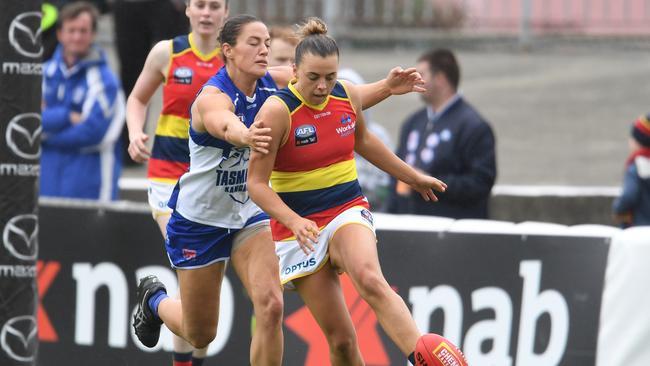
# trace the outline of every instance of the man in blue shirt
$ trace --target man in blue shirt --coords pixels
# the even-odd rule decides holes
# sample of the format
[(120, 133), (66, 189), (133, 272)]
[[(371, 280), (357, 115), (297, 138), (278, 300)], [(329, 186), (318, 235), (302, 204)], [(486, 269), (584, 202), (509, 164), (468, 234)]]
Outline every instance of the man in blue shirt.
[(409, 186), (399, 181), (394, 184), (389, 207), (389, 212), (441, 216), (455, 218), (488, 218), (488, 201), (496, 176), (495, 139), (491, 127), (482, 117), (458, 92), (460, 77), (460, 68), (453, 53), (446, 49), (437, 49), (424, 54), (418, 60), (417, 68), (425, 81), (427, 90), (423, 95), (426, 106), (409, 117), (402, 127), (397, 155), (412, 166), (447, 183), (447, 190), (443, 193), (436, 193), (439, 199), (437, 203), (424, 202), (418, 193), (410, 190)]
[(85, 2), (74, 2), (65, 6), (60, 13), (57, 34), (59, 44), (52, 58), (43, 65), (43, 102), (42, 117), (43, 131), (41, 165), (41, 196), (47, 196), (92, 199), (106, 201), (117, 199), (117, 180), (121, 172), (121, 159), (118, 138), (124, 122), (124, 97), (118, 80), (109, 68), (103, 51), (93, 44), (96, 33), (98, 13), (94, 6)]

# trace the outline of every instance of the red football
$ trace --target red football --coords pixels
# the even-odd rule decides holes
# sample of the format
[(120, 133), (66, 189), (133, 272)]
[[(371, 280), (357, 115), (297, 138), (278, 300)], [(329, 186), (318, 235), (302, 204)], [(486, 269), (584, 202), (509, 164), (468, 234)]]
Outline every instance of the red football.
[(451, 342), (442, 336), (435, 334), (425, 334), (418, 339), (415, 350), (415, 354), (416, 366), (466, 366), (468, 365), (461, 351)]

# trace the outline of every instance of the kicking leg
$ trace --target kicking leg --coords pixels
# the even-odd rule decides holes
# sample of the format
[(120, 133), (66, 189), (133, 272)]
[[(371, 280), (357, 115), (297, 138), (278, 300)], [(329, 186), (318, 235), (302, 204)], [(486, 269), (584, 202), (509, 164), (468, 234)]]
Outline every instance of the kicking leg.
[(330, 243), (330, 256), (333, 264), (347, 272), (355, 287), (363, 299), (367, 301), (374, 310), (381, 325), (388, 335), (403, 353), (408, 356), (414, 351), (417, 340), (421, 335), (404, 301), (389, 285), (385, 279), (381, 270), (378, 258), (375, 237), (371, 230), (359, 224), (350, 224), (342, 227), (335, 234)]

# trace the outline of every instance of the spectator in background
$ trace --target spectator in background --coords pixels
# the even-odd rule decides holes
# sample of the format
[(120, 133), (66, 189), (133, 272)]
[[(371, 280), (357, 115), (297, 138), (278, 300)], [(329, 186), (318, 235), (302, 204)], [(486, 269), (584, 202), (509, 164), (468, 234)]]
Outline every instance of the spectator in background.
[(271, 44), (269, 58), (269, 67), (280, 66), (290, 66), (294, 63), (295, 49), (299, 41), (299, 40), (293, 29), (289, 26), (275, 26), (270, 29)]
[(639, 117), (632, 126), (631, 137), (629, 141), (631, 153), (626, 162), (623, 189), (620, 197), (615, 200), (613, 206), (616, 221), (623, 227), (646, 225), (650, 225), (650, 114)]
[[(41, 27), (42, 31), (41, 36), (43, 48), (42, 60), (48, 60), (52, 57), (58, 43), (56, 33), (56, 29), (55, 25), (57, 22), (59, 10), (67, 4), (78, 0), (45, 0), (42, 4), (42, 20)], [(102, 14), (108, 11), (108, 5), (107, 0), (90, 0), (89, 2), (95, 5)]]
[[(390, 176), (385, 172), (375, 166), (356, 153), (355, 154), (356, 165), (359, 183), (365, 196), (367, 197), (374, 212), (385, 212), (387, 208), (387, 203), (389, 195), (390, 181)], [(362, 111), (366, 122), (366, 127), (378, 137), (390, 150), (395, 150), (388, 133), (385, 128), (371, 119), (369, 110)], [(349, 69), (340, 69), (336, 78), (349, 81), (357, 85), (366, 84), (363, 79), (356, 71)]]
[(425, 81), (427, 90), (422, 96), (426, 106), (408, 118), (402, 127), (397, 155), (409, 164), (429, 175), (437, 177), (448, 184), (446, 192), (438, 194), (439, 202), (433, 205), (422, 200), (418, 192), (413, 192), (407, 184), (397, 181), (391, 193), (390, 212), (442, 216), (454, 218), (488, 218), (488, 199), (496, 177), (495, 140), (491, 127), (480, 115), (458, 92), (460, 77), (460, 70), (455, 55), (448, 49), (438, 49), (426, 53), (419, 58), (417, 68)]
[(117, 183), (121, 170), (121, 148), (118, 138), (124, 122), (124, 97), (117, 79), (109, 68), (103, 51), (93, 44), (97, 28), (98, 11), (92, 4), (85, 2), (75, 2), (64, 6), (59, 15), (57, 37), (60, 44), (51, 59), (44, 64), (43, 83), (43, 102), (42, 117), (43, 131), (41, 165), (41, 196), (48, 196), (108, 200), (117, 199)]
[[(120, 75), (125, 96), (130, 94), (142, 69), (149, 51), (153, 45), (163, 40), (170, 39), (176, 36), (188, 33), (189, 27), (188, 19), (185, 15), (186, 0), (114, 0), (114, 20), (115, 38), (120, 67)], [(128, 131), (125, 127), (122, 132), (122, 142), (124, 146), (124, 162), (129, 165), (136, 165), (125, 151), (129, 144)]]

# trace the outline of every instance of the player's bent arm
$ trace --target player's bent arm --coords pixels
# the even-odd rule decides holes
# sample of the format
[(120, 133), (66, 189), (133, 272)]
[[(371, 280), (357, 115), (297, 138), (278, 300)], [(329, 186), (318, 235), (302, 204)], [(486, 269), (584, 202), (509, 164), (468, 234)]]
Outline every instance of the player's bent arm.
[(392, 95), (399, 95), (411, 92), (422, 92), (426, 90), (423, 88), (424, 82), (415, 68), (402, 69), (401, 67), (392, 68), (386, 78), (373, 83), (358, 85), (361, 103), (364, 110), (377, 104)]
[(387, 88), (385, 79), (383, 79), (373, 83), (365, 84), (359, 84), (358, 86), (359, 92), (361, 96), (362, 101), (362, 105), (364, 110), (373, 106), (379, 103), (387, 98), (391, 95), (390, 90)]
[[(361, 111), (361, 95), (363, 91), (363, 86), (354, 85), (344, 80), (343, 83), (350, 94), (351, 101), (357, 115), (355, 127), (355, 151), (374, 165), (396, 178), (408, 183), (413, 181), (416, 172), (400, 159), (381, 142), (366, 126), (364, 117)], [(401, 166), (406, 165), (406, 167)]]
[(127, 100), (126, 109), (126, 117), (129, 134), (131, 140), (138, 135), (143, 134), (143, 131), (146, 119), (146, 109), (154, 93), (163, 82), (165, 77), (164, 73), (168, 66), (171, 55), (171, 40), (163, 40), (156, 44), (149, 53), (142, 71), (139, 76)]
[(248, 129), (234, 113), (234, 106), (228, 95), (221, 93), (216, 87), (205, 87), (192, 105), (192, 128), (198, 132), (207, 132), (211, 135), (238, 147), (249, 146), (248, 133)]
[(299, 215), (286, 205), (281, 199), (276, 192), (272, 190), (269, 184), (270, 177), (273, 169), (278, 151), (285, 137), (289, 123), (289, 116), (286, 108), (280, 101), (275, 98), (269, 98), (257, 114), (256, 121), (260, 121), (266, 126), (271, 128), (271, 140), (268, 154), (263, 154), (256, 152), (252, 152), (248, 172), (247, 185), (250, 196), (257, 205), (268, 214), (283, 224), (289, 227), (291, 222), (299, 218)]
[(249, 164), (247, 183), (249, 194), (253, 201), (268, 214), (283, 224), (292, 231), (301, 249), (307, 254), (314, 251), (314, 244), (318, 239), (318, 226), (312, 221), (301, 217), (284, 203), (277, 193), (269, 187), (269, 181), (277, 156), (277, 152), (282, 144), (286, 137), (290, 122), (288, 112), (284, 104), (275, 98), (269, 98), (257, 115), (256, 123), (261, 123), (271, 128), (271, 141), (268, 154), (262, 154), (258, 152), (253, 152)]
[[(357, 113), (357, 119), (355, 127), (355, 151), (371, 163), (392, 176), (410, 185), (421, 193), (427, 199), (438, 200), (430, 190), (444, 191), (446, 187), (444, 183), (435, 178), (424, 175), (418, 172), (395, 155), (376, 135), (366, 128), (364, 119), (362, 113)], [(360, 108), (360, 99), (356, 87), (346, 84), (346, 86), (350, 92), (353, 105), (357, 112)]]
[[(360, 85), (360, 89), (362, 96), (364, 109), (373, 106), (382, 101), (391, 95), (386, 79), (381, 80), (373, 83)], [(279, 88), (285, 88), (294, 77), (293, 70), (290, 66), (277, 66), (275, 67), (269, 67), (269, 72)]]

